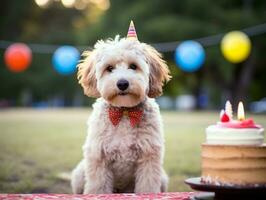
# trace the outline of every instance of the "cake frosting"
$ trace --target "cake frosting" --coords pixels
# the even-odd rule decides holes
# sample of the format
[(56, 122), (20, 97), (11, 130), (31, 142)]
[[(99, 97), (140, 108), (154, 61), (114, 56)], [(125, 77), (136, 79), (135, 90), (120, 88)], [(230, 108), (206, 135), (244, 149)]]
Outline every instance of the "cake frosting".
[[(201, 181), (208, 184), (232, 186), (262, 186), (266, 188), (266, 144), (264, 144), (264, 129), (253, 121), (253, 119), (245, 119), (244, 110), (240, 110), (238, 113), (238, 120), (233, 120), (233, 114), (231, 104), (227, 102), (225, 112), (223, 109), (220, 115), (220, 121), (213, 125), (208, 126), (206, 129), (206, 142), (202, 144), (202, 150), (201, 154), (202, 160), (202, 170)], [(243, 105), (241, 105), (239, 109), (243, 109)]]
[(220, 121), (215, 125), (210, 125), (206, 130), (206, 144), (213, 144), (236, 145), (262, 145), (264, 141), (264, 129), (259, 125), (254, 123), (253, 119), (245, 119), (244, 114), (244, 110), (243, 105), (244, 104), (240, 103), (240, 110), (238, 110), (238, 120), (233, 120), (233, 114), (230, 102), (226, 101), (225, 110), (222, 110), (220, 114)]
[(241, 128), (243, 129), (237, 128), (228, 128), (222, 127), (218, 125), (210, 125), (206, 130), (206, 143), (209, 144), (214, 144), (235, 145), (262, 145), (264, 141), (264, 129), (262, 128)]

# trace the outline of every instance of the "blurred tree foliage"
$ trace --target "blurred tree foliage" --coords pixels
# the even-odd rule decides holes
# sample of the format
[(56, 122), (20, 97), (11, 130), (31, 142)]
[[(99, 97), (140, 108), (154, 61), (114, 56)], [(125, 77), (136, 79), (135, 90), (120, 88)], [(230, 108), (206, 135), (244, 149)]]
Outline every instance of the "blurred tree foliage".
[[(140, 41), (151, 43), (178, 41), (202, 37), (244, 28), (266, 22), (266, 0), (220, 0), (216, 1), (208, 0), (189, 0), (185, 1), (159, 0), (113, 0), (109, 9), (104, 12), (92, 5), (85, 10), (66, 9), (59, 2), (55, 2), (47, 8), (41, 8), (36, 5), (33, 0), (4, 0), (1, 5), (0, 32), (0, 40), (6, 40), (38, 43), (84, 45), (92, 46), (97, 40), (112, 37), (118, 34), (125, 37), (130, 19), (134, 20)], [(170, 67), (173, 78), (165, 87), (165, 94), (172, 96), (188, 93), (197, 96), (202, 93), (208, 94), (213, 105), (219, 105), (222, 100), (229, 98), (235, 102), (241, 99), (252, 101), (266, 96), (266, 92), (264, 88), (266, 84), (266, 69), (265, 65), (266, 39), (265, 35), (251, 37), (253, 48), (252, 53), (249, 59), (245, 62), (237, 65), (227, 62), (220, 53), (219, 45), (206, 48), (206, 61), (202, 69), (195, 73), (186, 73), (177, 68), (173, 60), (174, 52), (164, 53)], [(46, 100), (55, 96), (62, 95), (67, 101), (71, 102), (76, 94), (81, 94), (81, 89), (76, 82), (76, 76), (61, 76), (54, 71), (51, 64), (51, 55), (34, 53), (32, 66), (26, 71), (20, 74), (13, 74), (6, 69), (2, 57), (0, 72), (0, 99), (19, 99), (23, 90), (27, 89), (32, 92), (34, 101)], [(5, 52), (2, 48), (1, 55)]]

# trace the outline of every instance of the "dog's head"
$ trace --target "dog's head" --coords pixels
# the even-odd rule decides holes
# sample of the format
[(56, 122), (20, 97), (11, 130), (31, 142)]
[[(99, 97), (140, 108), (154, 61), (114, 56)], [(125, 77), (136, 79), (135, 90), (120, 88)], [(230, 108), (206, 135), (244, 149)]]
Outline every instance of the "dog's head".
[(95, 45), (93, 51), (87, 51), (83, 53), (84, 58), (78, 66), (78, 79), (83, 88), (86, 95), (92, 97), (102, 97), (112, 105), (118, 107), (132, 107), (138, 104), (144, 100), (146, 96), (152, 97), (152, 98), (160, 96), (162, 93), (162, 87), (164, 83), (170, 79), (169, 71), (167, 66), (160, 53), (157, 52), (156, 49), (149, 45), (140, 42), (136, 39), (120, 38), (117, 36), (114, 40), (98, 41)]

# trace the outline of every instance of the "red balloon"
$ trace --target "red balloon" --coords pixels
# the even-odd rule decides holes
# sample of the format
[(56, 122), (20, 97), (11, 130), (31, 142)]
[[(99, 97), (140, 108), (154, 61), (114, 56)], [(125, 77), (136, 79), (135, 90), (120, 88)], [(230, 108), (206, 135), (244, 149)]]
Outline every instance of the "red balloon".
[(31, 50), (26, 44), (20, 43), (17, 43), (10, 45), (5, 52), (4, 56), (5, 62), (9, 70), (13, 72), (21, 72), (27, 69), (29, 66), (31, 62), (32, 58), (32, 54)]

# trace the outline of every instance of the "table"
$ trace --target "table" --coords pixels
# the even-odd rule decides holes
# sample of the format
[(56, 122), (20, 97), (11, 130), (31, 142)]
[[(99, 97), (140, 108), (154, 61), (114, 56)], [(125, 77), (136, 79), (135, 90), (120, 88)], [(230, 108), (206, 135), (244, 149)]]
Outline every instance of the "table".
[(61, 199), (63, 200), (68, 199), (79, 200), (83, 200), (87, 199), (91, 200), (110, 200), (108, 199), (117, 200), (147, 200), (154, 199), (158, 200), (162, 199), (167, 200), (165, 199), (178, 200), (189, 200), (191, 196), (195, 195), (197, 193), (193, 192), (174, 192), (173, 193), (169, 193), (147, 194), (103, 194), (95, 195), (91, 194), (85, 195), (63, 194), (0, 194), (0, 200), (48, 200), (46, 199), (53, 200)]

